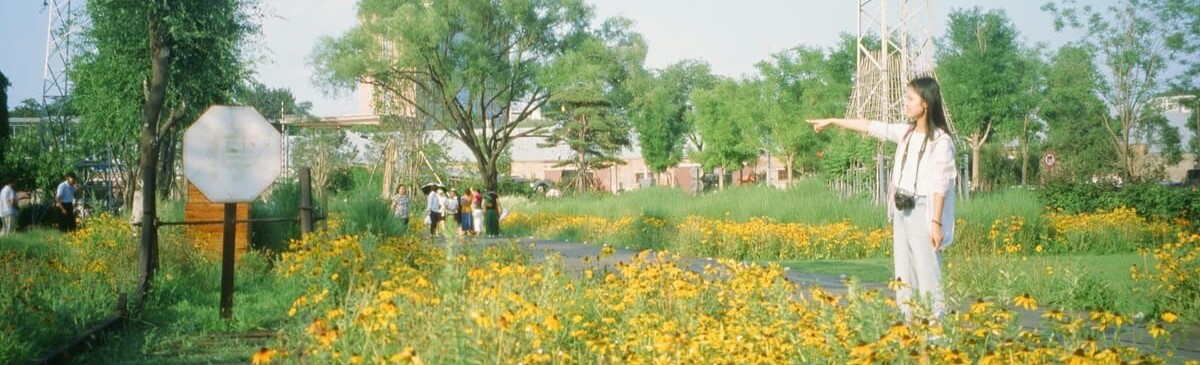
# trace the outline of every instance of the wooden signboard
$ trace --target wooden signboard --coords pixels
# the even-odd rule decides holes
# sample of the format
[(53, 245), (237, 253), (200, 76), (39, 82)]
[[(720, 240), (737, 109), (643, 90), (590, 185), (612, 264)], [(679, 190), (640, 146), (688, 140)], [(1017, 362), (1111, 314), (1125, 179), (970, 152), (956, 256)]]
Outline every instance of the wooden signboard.
[[(188, 194), (185, 207), (185, 221), (221, 221), (224, 216), (224, 203), (213, 203), (192, 183), (188, 181)], [(214, 257), (220, 257), (222, 250), (222, 244), (223, 224), (189, 225), (185, 226), (185, 233), (190, 241), (199, 249)], [(249, 223), (238, 223), (235, 244), (235, 257), (239, 258), (248, 249), (249, 235)], [(238, 203), (236, 219), (241, 221), (249, 218), (249, 203)]]

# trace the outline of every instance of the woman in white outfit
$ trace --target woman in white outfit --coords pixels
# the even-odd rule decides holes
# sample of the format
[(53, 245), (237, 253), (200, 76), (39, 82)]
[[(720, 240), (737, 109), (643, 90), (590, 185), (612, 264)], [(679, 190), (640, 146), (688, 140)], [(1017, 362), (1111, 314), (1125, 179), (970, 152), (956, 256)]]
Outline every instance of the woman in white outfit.
[(896, 293), (896, 299), (907, 319), (912, 319), (912, 290), (916, 288), (923, 300), (932, 300), (933, 319), (942, 319), (945, 307), (941, 285), (940, 252), (952, 243), (954, 228), (954, 190), (957, 171), (955, 160), (955, 149), (943, 109), (938, 83), (932, 77), (919, 77), (909, 83), (905, 96), (906, 115), (915, 123), (889, 124), (876, 121), (844, 119), (825, 119), (808, 121), (818, 133), (830, 125), (865, 133), (878, 139), (898, 143), (889, 184), (888, 216), (893, 222), (895, 271), (899, 286)]

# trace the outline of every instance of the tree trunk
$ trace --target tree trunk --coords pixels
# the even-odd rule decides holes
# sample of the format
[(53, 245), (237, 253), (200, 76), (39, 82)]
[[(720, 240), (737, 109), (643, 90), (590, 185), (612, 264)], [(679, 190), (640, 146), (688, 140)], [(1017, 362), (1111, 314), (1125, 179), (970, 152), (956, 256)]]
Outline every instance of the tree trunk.
[(794, 169), (795, 155), (788, 155), (786, 159), (787, 181), (786, 186), (791, 187), (794, 182)]
[(122, 179), (122, 207), (132, 208), (134, 203), (134, 191), (140, 188), (137, 182), (140, 176), (139, 166), (131, 166), (121, 173)]
[[(589, 180), (586, 175), (588, 166), (587, 167), (586, 155), (588, 148), (586, 142), (579, 144), (581, 147), (575, 151), (577, 155), (577, 174), (576, 178), (578, 182), (577, 191), (581, 192), (587, 190), (587, 180)], [(580, 115), (581, 127), (578, 139), (585, 141), (588, 137), (589, 128), (587, 115)]]
[(498, 192), (498, 181), (496, 165), (493, 159), (490, 161), (480, 161), (479, 164), (481, 173), (483, 176), (485, 187), (485, 192)]
[(148, 16), (148, 26), (151, 60), (151, 77), (147, 87), (143, 109), (140, 148), (141, 155), (139, 165), (142, 180), (143, 204), (143, 212), (141, 225), (140, 282), (139, 297), (144, 301), (158, 264), (158, 240), (155, 222), (157, 217), (156, 204), (158, 152), (159, 144), (159, 121), (165, 100), (168, 81), (168, 50), (164, 40), (166, 31), (162, 19), (158, 19), (154, 11), (149, 11)]
[(1021, 180), (1022, 186), (1028, 186), (1028, 166), (1029, 162), (1028, 149), (1028, 134), (1029, 116), (1026, 114), (1022, 130), (1022, 143), (1021, 141), (1022, 155)]
[(383, 167), (381, 197), (387, 199), (395, 189), (393, 185), (395, 184), (394, 177), (395, 166), (397, 157), (397, 144), (394, 136), (389, 136), (383, 149)]
[(177, 141), (175, 128), (172, 128), (159, 137), (158, 150), (159, 148), (158, 173), (157, 172), (159, 196), (169, 197), (171, 195), (176, 175), (175, 169), (177, 158), (176, 154), (177, 148)]
[(977, 134), (972, 134), (972, 136), (967, 138), (967, 144), (971, 144), (971, 191), (975, 191), (979, 189), (979, 176), (980, 168), (979, 157), (983, 155), (983, 145), (984, 139)]
[[(1130, 180), (1136, 180), (1138, 176), (1136, 169), (1135, 161), (1136, 161), (1135, 157), (1137, 154), (1133, 147), (1131, 140), (1131, 128), (1124, 128), (1124, 137), (1122, 141), (1123, 144), (1121, 150), (1124, 151), (1124, 156), (1126, 171), (1126, 177)], [(1133, 122), (1126, 122), (1126, 125), (1131, 125)]]
[(972, 137), (970, 144), (972, 152), (971, 167), (972, 172), (971, 181), (971, 190), (974, 191), (978, 190), (980, 186), (981, 172), (981, 165), (980, 161), (981, 157), (982, 142), (976, 142)]
[(311, 168), (312, 176), (312, 182), (316, 190), (317, 195), (320, 199), (324, 199), (326, 191), (327, 182), (330, 174), (329, 157), (324, 153), (318, 153), (313, 159)]
[(718, 179), (719, 185), (718, 184), (719, 190), (723, 190), (725, 187), (725, 167), (720, 167), (719, 171)]

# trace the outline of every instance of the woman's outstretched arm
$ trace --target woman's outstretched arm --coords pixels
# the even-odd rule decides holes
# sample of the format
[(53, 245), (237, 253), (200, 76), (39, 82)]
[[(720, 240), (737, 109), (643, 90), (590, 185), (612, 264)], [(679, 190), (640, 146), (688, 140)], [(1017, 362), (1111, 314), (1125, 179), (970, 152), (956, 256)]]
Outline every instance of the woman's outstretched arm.
[(815, 132), (819, 133), (830, 125), (834, 125), (844, 129), (851, 130), (862, 133), (867, 133), (869, 129), (871, 121), (863, 119), (853, 119), (833, 118), (831, 119), (825, 119), (807, 120), (807, 122), (813, 126)]

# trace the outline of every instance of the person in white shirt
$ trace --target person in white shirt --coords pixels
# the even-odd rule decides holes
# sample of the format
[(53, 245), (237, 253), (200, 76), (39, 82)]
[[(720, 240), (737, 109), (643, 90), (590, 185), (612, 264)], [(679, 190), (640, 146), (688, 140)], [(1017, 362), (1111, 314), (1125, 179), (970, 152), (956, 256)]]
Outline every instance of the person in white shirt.
[(64, 181), (59, 184), (56, 190), (55, 199), (56, 205), (64, 216), (63, 220), (59, 228), (65, 232), (73, 231), (76, 227), (76, 218), (74, 209), (76, 189), (75, 185), (76, 179), (76, 175), (72, 172), (68, 172)]
[(0, 231), (0, 237), (11, 235), (14, 231), (15, 227), (15, 221), (18, 207), (14, 188), (14, 179), (8, 177), (5, 181), (3, 188), (0, 188), (0, 221), (2, 221), (3, 227)]
[(427, 199), (427, 207), (429, 219), (430, 236), (433, 237), (437, 236), (437, 230), (439, 222), (442, 220), (442, 213), (441, 200), (439, 196), (441, 190), (440, 186), (429, 192)]
[(877, 121), (842, 119), (824, 119), (808, 121), (818, 133), (830, 125), (865, 133), (873, 137), (898, 144), (889, 185), (888, 216), (893, 222), (895, 272), (900, 284), (895, 297), (907, 319), (912, 320), (912, 289), (917, 290), (922, 297), (932, 301), (932, 317), (939, 321), (944, 314), (945, 307), (941, 283), (940, 252), (952, 243), (954, 228), (954, 190), (957, 173), (954, 143), (945, 117), (939, 85), (932, 77), (919, 77), (909, 82), (905, 98), (906, 115), (916, 123), (910, 124), (888, 124)]

